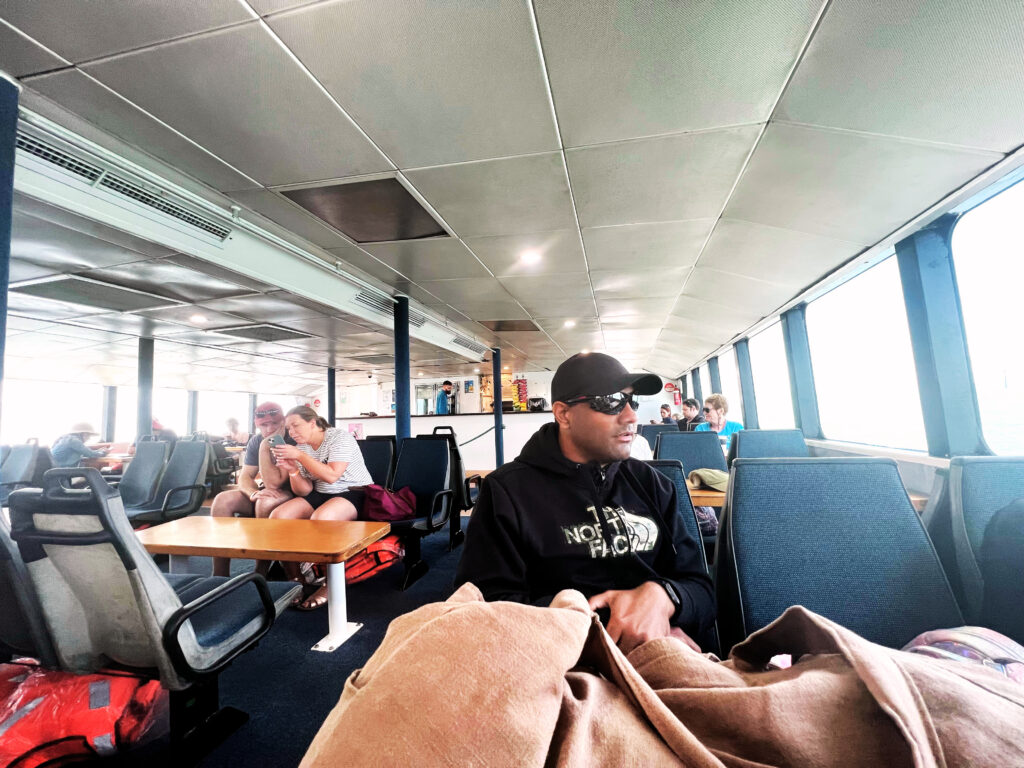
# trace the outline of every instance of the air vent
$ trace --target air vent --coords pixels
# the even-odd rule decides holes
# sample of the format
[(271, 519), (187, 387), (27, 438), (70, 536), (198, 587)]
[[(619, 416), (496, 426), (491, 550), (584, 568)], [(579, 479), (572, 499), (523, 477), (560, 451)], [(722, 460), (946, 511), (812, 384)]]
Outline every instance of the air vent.
[(183, 207), (170, 202), (148, 191), (141, 186), (113, 174), (107, 173), (100, 182), (100, 186), (109, 189), (184, 222), (192, 226), (212, 234), (222, 241), (230, 234), (230, 229), (198, 215)]
[(223, 329), (217, 329), (217, 333), (224, 334), (245, 339), (266, 342), (271, 342), (310, 338), (315, 338), (310, 334), (269, 324), (259, 324)]
[[(382, 296), (363, 291), (354, 298), (354, 301), (376, 312), (392, 317), (394, 313), (394, 302)], [(426, 317), (422, 314), (411, 309), (409, 311), (409, 324), (414, 327), (422, 327), (426, 321)]]
[(487, 351), (487, 347), (468, 338), (458, 335), (453, 338), (451, 343), (457, 345), (481, 355)]
[(54, 165), (58, 166), (87, 180), (92, 183), (101, 176), (103, 172), (101, 168), (83, 161), (51, 145), (45, 143), (18, 130), (16, 137), (16, 148)]

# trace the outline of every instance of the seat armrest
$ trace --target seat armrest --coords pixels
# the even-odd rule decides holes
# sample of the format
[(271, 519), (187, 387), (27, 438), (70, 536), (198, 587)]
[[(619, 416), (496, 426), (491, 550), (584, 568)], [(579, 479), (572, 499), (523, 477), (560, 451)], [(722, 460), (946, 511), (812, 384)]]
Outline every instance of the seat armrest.
[[(196, 494), (201, 493), (205, 495), (206, 489), (205, 483), (173, 488), (166, 493), (160, 512), (162, 517), (166, 520), (167, 513), (173, 511), (183, 509), (202, 501), (202, 497), (196, 498)], [(186, 503), (173, 507), (169, 506), (172, 495), (183, 491), (190, 491), (189, 497)]]
[(480, 474), (474, 474), (465, 479), (464, 486), (465, 484), (465, 498), (471, 505), (473, 500), (471, 489), (475, 486), (479, 493), (483, 478)]
[[(454, 503), (454, 492), (450, 488), (437, 492), (433, 495), (429, 512), (426, 524), (428, 533), (432, 533), (442, 527), (444, 523), (434, 526), (434, 516), (439, 510), (444, 499), (447, 498), (452, 503)], [(449, 506), (449, 515), (453, 512)]]
[[(265, 579), (262, 575), (251, 572), (237, 576), (175, 611), (169, 618), (163, 629), (163, 644), (177, 672), (187, 679), (192, 679), (218, 673), (239, 655), (261, 638), (271, 627), (276, 616), (275, 605)], [(185, 656), (178, 638), (181, 628), (192, 616), (233, 592), (251, 582), (256, 586), (262, 605), (262, 623), (258, 630), (244, 642), (235, 646), (208, 668), (198, 669), (191, 666)]]

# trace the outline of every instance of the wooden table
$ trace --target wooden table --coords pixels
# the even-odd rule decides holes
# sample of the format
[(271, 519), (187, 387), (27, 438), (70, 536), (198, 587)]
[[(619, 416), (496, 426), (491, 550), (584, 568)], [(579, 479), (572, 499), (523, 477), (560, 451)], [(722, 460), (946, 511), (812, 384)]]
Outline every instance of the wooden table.
[(125, 454), (108, 454), (107, 456), (92, 458), (86, 458), (81, 460), (81, 466), (86, 467), (91, 467), (102, 470), (102, 469), (115, 466), (119, 464), (126, 465), (133, 459), (133, 455)]
[(171, 573), (185, 572), (188, 556), (200, 556), (327, 563), (329, 634), (313, 646), (313, 650), (333, 652), (361, 628), (362, 624), (347, 621), (345, 561), (388, 534), (391, 528), (388, 523), (360, 521), (328, 521), (190, 516), (137, 532), (138, 538), (151, 554), (169, 554)]
[(465, 469), (464, 472), (466, 479), (474, 475), (480, 475), (481, 477), (485, 477), (489, 474), (495, 470), (492, 469)]
[[(687, 480), (687, 485), (690, 493), (691, 501), (694, 506), (724, 507), (726, 492), (703, 488), (698, 489), (693, 487)], [(911, 502), (915, 509), (919, 512), (923, 511), (928, 501), (928, 496), (923, 494), (908, 492)]]

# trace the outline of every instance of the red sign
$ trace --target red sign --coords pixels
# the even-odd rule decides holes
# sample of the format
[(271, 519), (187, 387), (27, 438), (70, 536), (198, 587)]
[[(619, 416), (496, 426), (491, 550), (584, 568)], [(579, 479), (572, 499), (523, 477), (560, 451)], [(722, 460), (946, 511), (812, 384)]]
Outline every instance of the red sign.
[(669, 382), (664, 385), (664, 390), (667, 392), (673, 392), (677, 390), (677, 386), (672, 382)]
[(313, 407), (315, 408), (319, 408), (321, 404), (321, 400), (317, 397), (313, 402)]

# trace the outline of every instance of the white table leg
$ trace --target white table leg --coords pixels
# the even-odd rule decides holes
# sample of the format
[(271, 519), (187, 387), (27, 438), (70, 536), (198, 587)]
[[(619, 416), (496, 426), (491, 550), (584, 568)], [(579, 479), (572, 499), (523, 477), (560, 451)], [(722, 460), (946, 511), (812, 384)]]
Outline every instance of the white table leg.
[(179, 555), (171, 554), (169, 557), (169, 572), (173, 574), (184, 574), (189, 572), (189, 561), (187, 555)]
[(347, 620), (345, 568), (344, 563), (330, 563), (327, 567), (328, 602), (327, 607), (329, 622), (329, 634), (313, 646), (312, 650), (326, 652), (333, 652), (362, 627), (362, 623), (354, 623)]

